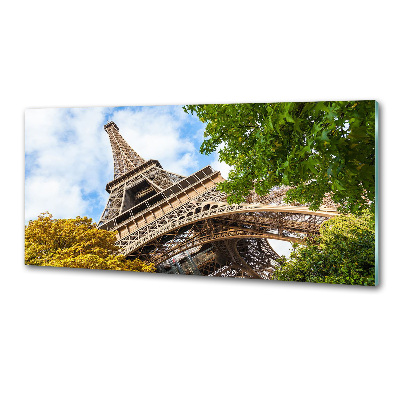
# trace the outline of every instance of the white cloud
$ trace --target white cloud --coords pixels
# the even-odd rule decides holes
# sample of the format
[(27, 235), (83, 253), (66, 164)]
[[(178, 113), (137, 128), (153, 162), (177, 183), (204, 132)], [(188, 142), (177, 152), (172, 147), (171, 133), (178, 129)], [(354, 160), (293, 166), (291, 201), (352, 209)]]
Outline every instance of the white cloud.
[(103, 122), (106, 110), (102, 108), (70, 109), (61, 109), (31, 109), (26, 111), (25, 118), (25, 150), (27, 157), (25, 191), (25, 220), (35, 219), (39, 213), (47, 210), (58, 218), (74, 217), (79, 214), (84, 215), (93, 207), (97, 207), (96, 200), (89, 200), (86, 195), (93, 193), (103, 199), (104, 185), (104, 173), (113, 174), (110, 168), (112, 164), (111, 155), (107, 151), (109, 146), (108, 139), (103, 130)]
[(181, 107), (151, 107), (147, 108), (143, 108), (139, 111), (135, 111), (131, 109), (124, 109), (114, 112), (112, 118), (117, 125), (128, 144), (145, 159), (155, 159), (159, 160), (163, 167), (169, 171), (178, 173), (183, 175), (187, 175), (191, 169), (198, 167), (197, 154), (192, 140), (183, 136), (181, 129), (185, 121), (189, 116), (182, 111)]
[(291, 252), (293, 251), (293, 247), (291, 242), (281, 240), (269, 239), (268, 238), (268, 242), (278, 255), (283, 256), (289, 257)]
[(216, 152), (214, 154), (215, 158), (214, 159), (211, 163), (210, 165), (216, 170), (220, 171), (223, 178), (227, 179), (230, 171), (232, 170), (232, 167), (227, 164), (224, 162), (219, 160), (219, 152), (222, 148), (224, 144), (220, 144), (217, 148)]
[(113, 120), (119, 127), (122, 135), (131, 147), (146, 159), (158, 159), (166, 170), (184, 175), (191, 173), (199, 167), (193, 138), (185, 136), (185, 125), (192, 117), (183, 112), (182, 108), (178, 106), (127, 108), (120, 109), (93, 107), (95, 108), (73, 108), (33, 109), (26, 110), (25, 119), (25, 150), (26, 156), (25, 205), (25, 221), (36, 219), (39, 213), (49, 211), (57, 218), (72, 218), (78, 215), (86, 215), (98, 218), (106, 203), (108, 196), (105, 190), (105, 184), (113, 179), (113, 164), (111, 148), (108, 136), (104, 130), (104, 124), (107, 120)]
[(219, 161), (217, 156), (216, 159), (211, 163), (211, 167), (215, 169), (216, 170), (220, 171), (221, 174), (223, 178), (227, 179), (230, 171), (232, 168), (224, 162)]
[(27, 181), (25, 187), (26, 196), (25, 213), (26, 220), (36, 219), (39, 214), (43, 212), (48, 211), (56, 217), (61, 218), (74, 217), (80, 215), (84, 215), (89, 203), (82, 199), (80, 187), (76, 185), (72, 185), (68, 179), (38, 176), (34, 176)]

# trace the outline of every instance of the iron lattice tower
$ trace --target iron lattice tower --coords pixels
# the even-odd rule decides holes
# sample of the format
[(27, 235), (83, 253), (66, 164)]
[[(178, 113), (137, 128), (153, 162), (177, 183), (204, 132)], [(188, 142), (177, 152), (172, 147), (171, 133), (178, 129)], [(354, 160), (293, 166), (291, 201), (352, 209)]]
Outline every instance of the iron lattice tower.
[(274, 268), (278, 256), (269, 243), (268, 238), (299, 242), (306, 234), (317, 233), (321, 223), (336, 214), (334, 208), (311, 212), (307, 207), (283, 205), (282, 199), (287, 189), (278, 188), (262, 198), (252, 194), (245, 203), (231, 205), (227, 203), (225, 194), (217, 191), (216, 185), (223, 180), (221, 173), (208, 166), (187, 177), (164, 170), (157, 160), (144, 160), (129, 146), (120, 134), (118, 126), (112, 121), (107, 123), (104, 127), (109, 136), (114, 160), (114, 179), (106, 185), (109, 199), (98, 224), (100, 229), (116, 231), (117, 243), (121, 248), (122, 253), (129, 258), (137, 258), (155, 263), (158, 272), (169, 273), (268, 279)]

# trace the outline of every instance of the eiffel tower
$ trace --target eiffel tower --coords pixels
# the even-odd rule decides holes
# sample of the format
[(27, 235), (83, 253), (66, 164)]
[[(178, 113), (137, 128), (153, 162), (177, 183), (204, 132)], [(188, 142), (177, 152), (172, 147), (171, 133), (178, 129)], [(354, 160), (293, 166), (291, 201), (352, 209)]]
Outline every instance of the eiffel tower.
[(145, 160), (130, 147), (119, 132), (118, 126), (112, 121), (103, 126), (110, 139), (114, 163), (114, 179), (106, 185), (109, 198), (98, 224), (99, 228), (115, 232), (122, 254), (131, 259), (137, 258), (154, 263), (159, 273), (218, 276), (259, 279), (269, 279), (279, 257), (267, 240), (276, 239), (301, 243), (306, 235), (317, 233), (322, 222), (336, 214), (334, 209), (311, 211), (306, 206), (287, 206), (282, 200), (287, 189), (277, 188), (263, 198), (253, 194), (248, 197), (246, 203), (229, 205), (225, 194), (217, 190), (216, 185), (224, 180), (219, 171), (207, 166), (187, 177), (165, 170), (157, 160)]

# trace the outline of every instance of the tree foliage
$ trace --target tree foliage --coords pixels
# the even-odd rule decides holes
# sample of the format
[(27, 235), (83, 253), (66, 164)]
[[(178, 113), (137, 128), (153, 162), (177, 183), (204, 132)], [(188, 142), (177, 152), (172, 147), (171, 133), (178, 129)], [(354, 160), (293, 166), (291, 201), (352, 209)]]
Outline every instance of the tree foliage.
[(360, 216), (348, 215), (338, 215), (323, 223), (320, 229), (320, 235), (310, 239), (306, 245), (297, 245), (289, 258), (282, 257), (280, 266), (276, 268), (272, 279), (276, 280), (310, 282), (319, 282), (358, 285), (375, 285), (375, 241), (374, 216), (365, 209)]
[(357, 213), (364, 208), (374, 209), (375, 199), (375, 101), (328, 101), (326, 102), (293, 102), (283, 103), (186, 105), (183, 109), (188, 113), (196, 113), (201, 121), (207, 124), (205, 131), (205, 139), (200, 148), (201, 153), (209, 154), (219, 149), (219, 159), (232, 167), (227, 181), (220, 184), (218, 188), (228, 194), (228, 203), (241, 203), (253, 188), (258, 195), (266, 195), (274, 186), (286, 185), (291, 186), (285, 201), (309, 204), (311, 209), (319, 209), (325, 193), (332, 193), (332, 200), (342, 205), (341, 211)]
[(38, 220), (30, 221), (25, 228), (25, 264), (32, 265), (79, 268), (123, 270), (150, 272), (155, 272), (155, 266), (136, 259), (132, 261), (119, 254), (119, 247), (115, 245), (116, 238), (114, 232), (97, 229), (96, 225), (90, 218), (78, 216), (74, 219), (54, 219), (50, 213), (46, 212), (39, 215)]

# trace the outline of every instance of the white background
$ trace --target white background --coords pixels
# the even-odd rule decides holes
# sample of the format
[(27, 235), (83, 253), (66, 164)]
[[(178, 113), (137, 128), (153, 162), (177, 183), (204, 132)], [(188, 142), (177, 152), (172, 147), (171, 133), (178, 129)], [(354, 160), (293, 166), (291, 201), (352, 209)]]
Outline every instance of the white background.
[[(397, 191), (399, 150), (399, 29), (395, 2), (339, 1), (325, 3), (318, 1), (265, 2), (169, 1), (127, 2), (83, 1), (55, 2), (38, 0), (33, 2), (14, 1), (2, 6), (1, 36), (1, 226), (2, 230), (0, 296), (1, 317), (0, 394), (3, 399), (294, 399), (399, 399), (399, 292)], [(151, 276), (128, 273), (27, 267), (23, 263), (24, 192), (24, 110), (29, 107), (151, 105), (211, 102), (258, 102), (337, 99), (377, 99), (380, 104), (380, 245), (381, 285), (371, 288), (165, 276)]]

